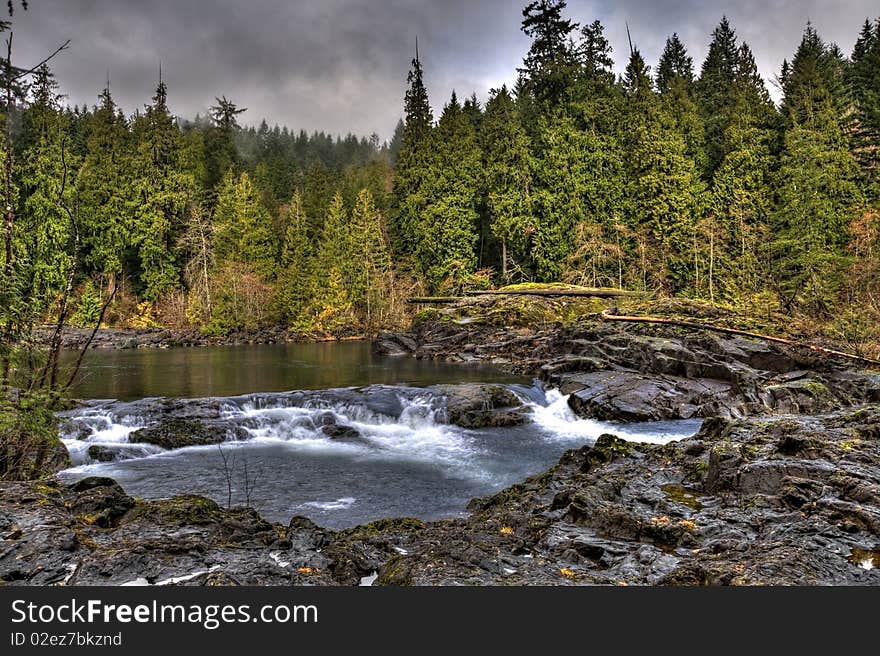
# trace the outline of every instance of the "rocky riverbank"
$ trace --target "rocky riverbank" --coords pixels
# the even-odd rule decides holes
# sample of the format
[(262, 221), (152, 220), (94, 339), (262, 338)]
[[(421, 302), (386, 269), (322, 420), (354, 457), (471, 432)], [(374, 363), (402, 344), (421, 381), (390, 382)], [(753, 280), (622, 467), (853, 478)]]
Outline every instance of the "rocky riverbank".
[[(235, 331), (227, 335), (205, 335), (198, 328), (182, 329), (127, 329), (105, 328), (99, 329), (91, 343), (90, 348), (101, 349), (121, 349), (214, 346), (249, 344), (277, 344), (324, 341), (336, 341), (339, 337), (325, 334), (305, 334), (281, 327), (267, 327), (261, 329), (242, 331)], [(81, 349), (88, 341), (93, 330), (84, 328), (66, 327), (62, 334), (62, 347), (70, 349)], [(51, 340), (51, 330), (47, 328), (37, 329), (37, 338), (47, 343)], [(341, 339), (366, 339), (363, 335), (351, 334)]]
[[(610, 324), (592, 320), (514, 329), (456, 307), (454, 314), (423, 319), (410, 334), (380, 336), (378, 352), (410, 357), (493, 362), (536, 376), (572, 395), (569, 404), (580, 416), (623, 421), (698, 417), (705, 420), (698, 435), (662, 446), (630, 443), (606, 434), (594, 445), (568, 451), (553, 468), (488, 498), (472, 500), (467, 518), (423, 523), (414, 519), (389, 519), (342, 531), (330, 531), (298, 516), (285, 525), (266, 522), (250, 509), (223, 509), (212, 501), (190, 496), (155, 502), (132, 499), (111, 479), (85, 479), (69, 487), (56, 482), (0, 484), (0, 581), (9, 584), (359, 584), (363, 579), (391, 585), (428, 584), (880, 584), (880, 373), (852, 368), (851, 363), (761, 341), (668, 327)], [(488, 409), (484, 391), (461, 397), (458, 421), (516, 421), (516, 408), (500, 395)]]

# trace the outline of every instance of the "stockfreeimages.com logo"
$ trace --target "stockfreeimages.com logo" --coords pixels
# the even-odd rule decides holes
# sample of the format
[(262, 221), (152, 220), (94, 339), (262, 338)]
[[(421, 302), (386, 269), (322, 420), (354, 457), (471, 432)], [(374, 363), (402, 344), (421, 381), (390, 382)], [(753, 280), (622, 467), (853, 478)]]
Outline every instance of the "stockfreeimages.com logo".
[(39, 604), (22, 600), (12, 601), (12, 623), (46, 624), (99, 623), (142, 624), (161, 623), (197, 624), (208, 630), (214, 630), (225, 624), (257, 622), (268, 623), (318, 623), (318, 610), (315, 605), (279, 604), (264, 605), (255, 610), (249, 605), (191, 604), (162, 604), (155, 600), (146, 604), (109, 604), (97, 599), (81, 602), (75, 599), (59, 604)]

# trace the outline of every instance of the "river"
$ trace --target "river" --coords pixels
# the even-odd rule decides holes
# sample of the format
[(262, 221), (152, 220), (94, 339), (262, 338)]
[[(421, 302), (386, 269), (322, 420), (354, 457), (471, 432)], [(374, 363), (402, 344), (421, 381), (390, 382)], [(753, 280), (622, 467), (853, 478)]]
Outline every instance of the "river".
[[(92, 351), (73, 394), (86, 400), (79, 408), (62, 414), (62, 436), (76, 466), (60, 474), (66, 481), (94, 475), (116, 478), (129, 494), (145, 498), (159, 498), (183, 493), (206, 494), (224, 505), (248, 503), (270, 520), (286, 522), (294, 515), (306, 515), (323, 526), (342, 528), (385, 517), (406, 516), (432, 519), (462, 515), (469, 499), (490, 494), (547, 468), (567, 449), (589, 444), (606, 431), (635, 441), (665, 442), (695, 434), (699, 420), (618, 425), (576, 418), (561, 393), (486, 365), (463, 365), (374, 356), (367, 342), (313, 344)], [(530, 409), (529, 419), (523, 425), (500, 428), (466, 429), (446, 423), (443, 385), (477, 382), (504, 384)], [(153, 426), (170, 412), (203, 420), (229, 437), (222, 445), (166, 450), (150, 445), (130, 445), (129, 436), (140, 428)], [(101, 446), (121, 459), (98, 463), (87, 454), (90, 446)], [(342, 428), (344, 440), (326, 435), (327, 424)]]

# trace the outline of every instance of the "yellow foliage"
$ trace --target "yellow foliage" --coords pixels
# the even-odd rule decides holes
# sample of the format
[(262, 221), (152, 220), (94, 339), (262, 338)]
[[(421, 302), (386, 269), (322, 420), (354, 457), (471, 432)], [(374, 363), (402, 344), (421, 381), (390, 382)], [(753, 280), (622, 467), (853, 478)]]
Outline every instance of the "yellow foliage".
[(678, 522), (679, 526), (690, 532), (692, 532), (696, 529), (696, 525), (694, 521), (685, 519), (683, 519)]
[(567, 578), (572, 579), (576, 579), (578, 575), (574, 571), (568, 568), (560, 568), (559, 571), (561, 575)]
[(514, 534), (514, 530), (512, 527), (508, 526), (502, 526), (500, 529), (500, 533), (503, 535), (512, 535)]
[(650, 520), (653, 524), (658, 525), (665, 525), (670, 523), (670, 518), (666, 516), (661, 516), (659, 517), (652, 517)]
[(130, 328), (141, 329), (154, 328), (159, 326), (156, 320), (155, 309), (152, 303), (147, 300), (137, 304), (137, 310), (135, 315), (129, 321)]

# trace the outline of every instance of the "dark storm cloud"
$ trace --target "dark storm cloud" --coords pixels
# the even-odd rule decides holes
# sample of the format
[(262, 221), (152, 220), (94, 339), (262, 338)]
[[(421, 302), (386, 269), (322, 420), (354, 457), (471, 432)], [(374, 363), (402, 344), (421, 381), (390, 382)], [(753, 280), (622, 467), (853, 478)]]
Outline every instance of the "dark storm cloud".
[[(29, 12), (16, 11), (14, 26), (17, 64), (36, 62), (57, 44), (71, 37), (73, 46), (52, 63), (70, 102), (91, 104), (110, 74), (114, 95), (128, 112), (144, 104), (153, 93), (161, 60), (173, 110), (185, 117), (205, 110), (221, 93), (248, 109), (243, 121), (254, 124), (262, 118), (300, 128), (388, 136), (399, 116), (407, 72), (417, 34), (435, 114), (454, 88), (463, 96), (475, 91), (484, 99), (489, 88), (512, 80), (529, 43), (519, 31), (523, 1), (329, 0), (307, 2), (286, 0), (32, 0)], [(569, 1), (570, 14), (583, 23), (599, 18), (607, 28), (619, 66), (627, 54), (625, 25), (628, 21), (635, 42), (650, 62), (656, 61), (667, 34), (677, 30), (688, 46), (698, 66), (705, 53), (710, 31), (725, 12), (740, 36), (753, 46), (762, 74), (770, 79), (797, 45), (804, 24), (810, 18), (823, 36), (849, 52), (863, 19), (879, 12), (875, 0), (850, 0), (846, 2), (776, 0), (652, 2), (647, 0)]]

